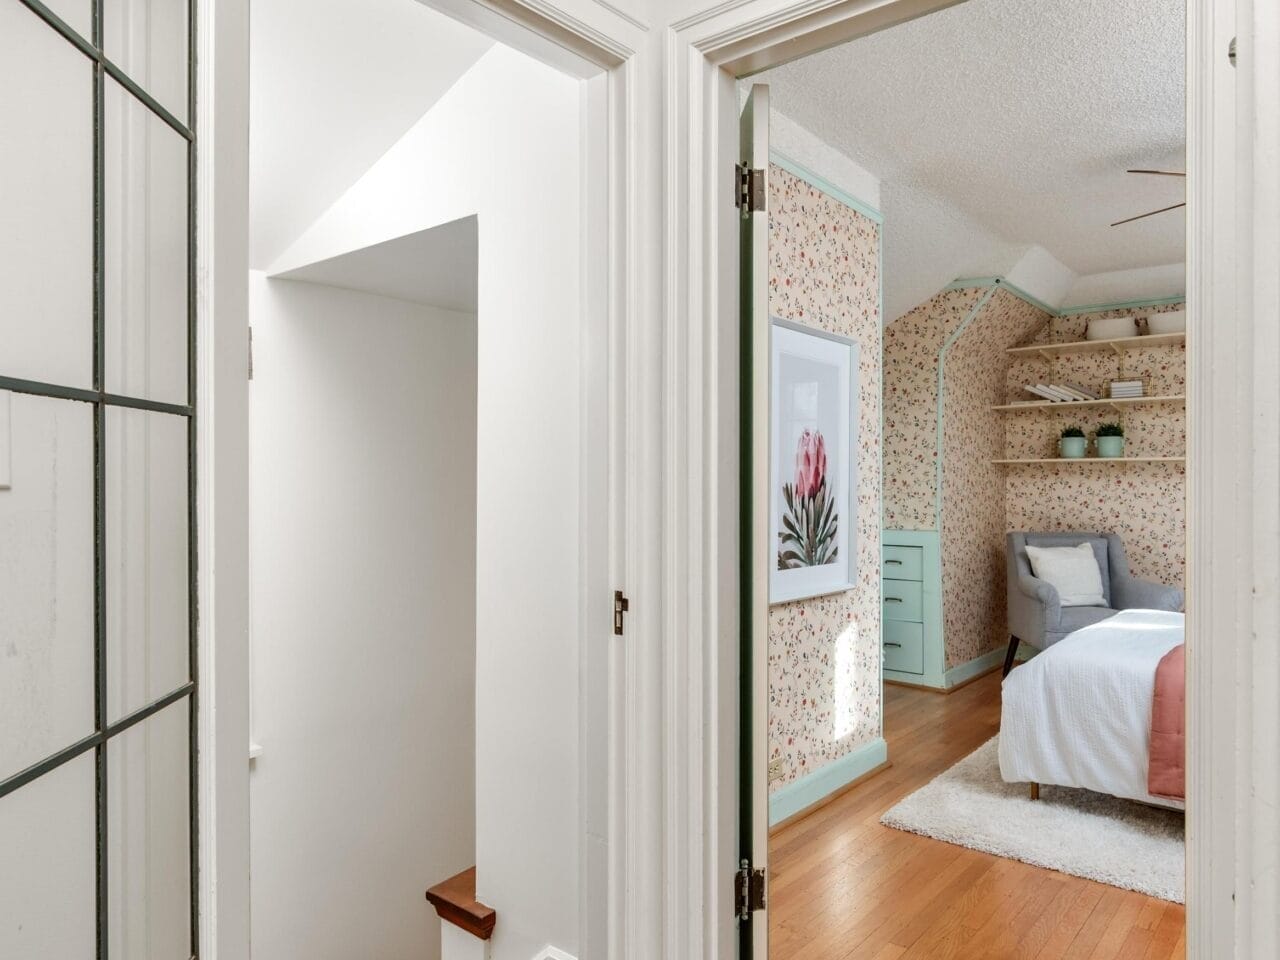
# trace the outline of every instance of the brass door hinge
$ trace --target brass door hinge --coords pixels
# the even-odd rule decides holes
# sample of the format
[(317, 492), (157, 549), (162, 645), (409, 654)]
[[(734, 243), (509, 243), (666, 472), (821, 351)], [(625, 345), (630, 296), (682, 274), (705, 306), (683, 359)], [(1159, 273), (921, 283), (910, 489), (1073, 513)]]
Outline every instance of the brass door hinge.
[(615, 590), (614, 596), (613, 613), (613, 633), (617, 636), (622, 636), (624, 632), (624, 615), (629, 609), (629, 599), (619, 590)]

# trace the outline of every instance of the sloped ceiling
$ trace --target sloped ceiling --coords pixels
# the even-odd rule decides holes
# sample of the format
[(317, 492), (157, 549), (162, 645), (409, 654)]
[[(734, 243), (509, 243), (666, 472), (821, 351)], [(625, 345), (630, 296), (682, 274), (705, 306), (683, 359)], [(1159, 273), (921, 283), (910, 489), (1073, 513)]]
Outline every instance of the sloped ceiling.
[(410, 128), (492, 45), (492, 40), (412, 0), (255, 0), (251, 5), (250, 266), (263, 270)]
[(478, 221), (474, 215), (436, 227), (389, 240), (276, 275), (281, 277), (352, 289), (387, 297), (421, 303), (461, 312), (476, 313), (478, 304)]
[[(968, 0), (944, 11), (779, 67), (751, 79), (771, 85), (773, 107), (881, 178), (885, 226), (887, 316), (893, 318), (939, 288), (934, 274), (971, 275), (1008, 271), (1010, 256), (1037, 244), (1079, 276), (1173, 263), (1183, 259), (1185, 222), (1180, 210), (1112, 229), (1111, 221), (1183, 200), (1183, 180), (1125, 174), (1127, 166), (1184, 170), (1184, 0)], [(946, 269), (939, 265), (943, 247), (951, 251)]]

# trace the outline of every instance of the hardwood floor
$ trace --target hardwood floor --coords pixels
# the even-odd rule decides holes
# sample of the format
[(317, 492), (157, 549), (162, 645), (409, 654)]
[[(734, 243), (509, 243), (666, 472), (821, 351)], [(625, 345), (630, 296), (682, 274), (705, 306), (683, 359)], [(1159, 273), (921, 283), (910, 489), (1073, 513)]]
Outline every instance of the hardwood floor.
[(886, 685), (884, 725), (892, 766), (806, 817), (781, 828), (770, 840), (770, 960), (976, 960), (983, 957), (1033, 960), (1103, 960), (1109, 958), (1180, 960), (1185, 957), (1185, 910), (1180, 905), (884, 827), (877, 822), (884, 811), (999, 732), (1000, 676), (998, 671), (948, 695)]

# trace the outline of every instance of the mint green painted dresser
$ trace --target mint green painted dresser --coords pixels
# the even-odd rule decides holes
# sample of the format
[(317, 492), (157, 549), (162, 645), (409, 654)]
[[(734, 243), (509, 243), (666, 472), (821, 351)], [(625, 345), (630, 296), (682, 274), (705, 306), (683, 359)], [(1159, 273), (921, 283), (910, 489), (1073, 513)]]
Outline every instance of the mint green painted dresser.
[(940, 562), (938, 535), (935, 531), (887, 530), (883, 531), (882, 564), (882, 640), (884, 677), (888, 679), (940, 687), (944, 685), (942, 644)]

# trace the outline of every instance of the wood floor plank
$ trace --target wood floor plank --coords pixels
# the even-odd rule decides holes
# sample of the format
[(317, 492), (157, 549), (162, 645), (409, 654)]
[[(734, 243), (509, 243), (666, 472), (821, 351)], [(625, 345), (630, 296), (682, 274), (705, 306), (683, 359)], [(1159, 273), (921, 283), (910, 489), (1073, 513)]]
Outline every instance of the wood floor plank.
[(783, 826), (771, 836), (769, 874), (770, 960), (1116, 960), (1185, 960), (1185, 910), (1179, 905), (885, 827), (878, 822), (886, 810), (972, 752), (999, 731), (1001, 678), (997, 672), (947, 696), (899, 686), (886, 687), (884, 721), (892, 765), (808, 816)]

